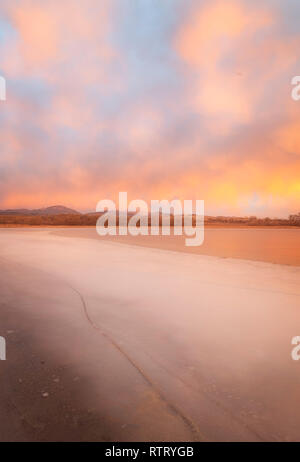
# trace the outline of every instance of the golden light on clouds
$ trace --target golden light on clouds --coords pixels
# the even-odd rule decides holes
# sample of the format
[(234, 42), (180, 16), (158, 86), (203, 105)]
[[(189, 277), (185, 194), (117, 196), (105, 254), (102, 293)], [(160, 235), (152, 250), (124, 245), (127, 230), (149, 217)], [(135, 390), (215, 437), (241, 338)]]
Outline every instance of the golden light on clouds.
[(100, 198), (116, 198), (119, 191), (126, 190), (132, 198), (150, 199), (195, 198), (204, 199), (209, 214), (255, 214), (284, 216), (300, 208), (299, 174), (300, 170), (300, 105), (291, 100), (291, 76), (299, 74), (300, 16), (293, 12), (294, 4), (288, 0), (283, 6), (262, 1), (234, 0), (191, 1), (187, 6), (179, 0), (159, 6), (151, 17), (146, 5), (137, 10), (133, 2), (125, 6), (120, 0), (106, 1), (87, 0), (74, 7), (74, 2), (49, 2), (25, 0), (26, 6), (21, 8), (16, 0), (4, 0), (3, 9), (6, 32), (1, 65), (6, 72), (10, 87), (8, 100), (1, 108), (1, 128), (0, 189), (1, 207), (38, 207), (58, 203), (84, 210), (93, 210)]

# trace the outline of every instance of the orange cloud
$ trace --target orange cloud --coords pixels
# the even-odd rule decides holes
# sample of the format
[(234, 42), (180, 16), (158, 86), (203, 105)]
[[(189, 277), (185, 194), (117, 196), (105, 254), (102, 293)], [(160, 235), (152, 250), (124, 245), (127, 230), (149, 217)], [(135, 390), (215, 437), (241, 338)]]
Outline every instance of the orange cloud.
[(76, 3), (72, 0), (44, 2), (37, 2), (33, 0), (23, 0), (22, 4), (11, 2), (7, 8), (12, 23), (18, 32), (20, 40), (19, 45), (20, 55), (28, 69), (39, 68), (53, 64), (62, 64), (70, 58), (76, 51), (80, 53), (83, 44), (94, 39), (99, 40), (98, 55), (110, 57), (113, 51), (106, 40), (109, 23), (109, 16), (112, 4), (106, 0), (99, 2), (95, 0), (86, 0), (84, 4)]
[[(136, 37), (142, 42), (147, 30), (128, 31), (121, 19), (124, 8), (112, 14), (122, 2), (91, 0), (76, 3), (72, 0), (23, 0), (22, 9), (16, 0), (4, 0), (16, 34), (5, 54), (4, 65), (9, 71), (12, 83), (8, 101), (1, 114), (1, 207), (37, 207), (59, 203), (78, 209), (93, 209), (101, 198), (116, 199), (119, 191), (128, 191), (130, 198), (146, 199), (204, 199), (208, 210), (242, 214), (245, 209), (255, 214), (257, 203), (262, 214), (286, 214), (298, 210), (300, 199), (299, 171), (300, 167), (299, 106), (290, 99), (290, 82), (297, 65), (299, 34), (285, 31), (282, 18), (274, 6), (262, 7), (262, 3), (244, 0), (217, 0), (188, 2), (191, 8), (185, 16), (178, 17), (178, 27), (160, 36), (165, 42), (155, 42), (155, 33), (139, 48)], [(178, 59), (174, 61), (174, 48)]]
[(262, 8), (256, 9), (240, 0), (215, 0), (194, 8), (180, 29), (176, 37), (175, 46), (180, 58), (189, 66), (193, 81), (191, 100), (198, 111), (215, 117), (217, 125), (223, 133), (228, 133), (235, 123), (248, 123), (254, 115), (255, 93), (246, 77), (248, 70), (252, 68), (253, 62), (248, 62), (247, 66), (242, 66), (242, 73), (240, 67), (241, 61), (238, 56), (257, 32), (269, 28), (274, 22), (274, 14)]
[(261, 9), (258, 11), (238, 0), (213, 0), (192, 10), (185, 24), (180, 28), (178, 36), (176, 38), (176, 47), (181, 57), (189, 64), (196, 67), (200, 65), (211, 67), (215, 67), (217, 61), (221, 59), (223, 54), (232, 44), (231, 40), (237, 40), (240, 36), (252, 34), (260, 28), (268, 26), (273, 23), (273, 15), (268, 11)]

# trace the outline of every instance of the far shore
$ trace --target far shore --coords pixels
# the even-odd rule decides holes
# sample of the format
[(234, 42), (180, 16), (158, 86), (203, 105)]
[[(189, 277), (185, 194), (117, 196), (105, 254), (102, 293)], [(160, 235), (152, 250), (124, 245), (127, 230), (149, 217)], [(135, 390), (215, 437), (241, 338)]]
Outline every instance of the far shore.
[[(206, 229), (207, 228), (239, 228), (252, 229), (256, 228), (261, 229), (300, 229), (300, 225), (271, 225), (273, 224), (267, 225), (252, 225), (236, 223), (209, 223), (204, 225)], [(40, 228), (90, 228), (88, 229), (95, 227), (95, 225), (39, 225), (17, 224), (6, 224), (0, 223), (0, 228)], [(171, 225), (171, 230), (173, 227)]]

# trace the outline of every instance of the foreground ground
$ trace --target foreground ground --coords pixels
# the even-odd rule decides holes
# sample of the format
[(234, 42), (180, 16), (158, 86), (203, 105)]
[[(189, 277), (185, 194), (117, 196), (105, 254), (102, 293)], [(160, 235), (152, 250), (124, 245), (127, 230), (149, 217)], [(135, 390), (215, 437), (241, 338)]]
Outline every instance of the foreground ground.
[(7, 361), (0, 361), (0, 441), (63, 441), (67, 440), (126, 441), (213, 441), (300, 440), (300, 417), (297, 412), (300, 402), (300, 362), (291, 360), (291, 338), (300, 334), (300, 267), (219, 258), (124, 244), (118, 242), (72, 237), (70, 231), (54, 233), (50, 230), (23, 230), (1, 229), (0, 234), (0, 335), (7, 339)]

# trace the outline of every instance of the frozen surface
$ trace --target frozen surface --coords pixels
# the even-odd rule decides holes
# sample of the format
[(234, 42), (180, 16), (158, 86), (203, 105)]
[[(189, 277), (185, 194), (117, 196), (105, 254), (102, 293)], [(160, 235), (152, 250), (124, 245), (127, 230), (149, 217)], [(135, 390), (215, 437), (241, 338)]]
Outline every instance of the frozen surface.
[(7, 341), (7, 361), (0, 361), (0, 440), (50, 440), (159, 441), (202, 440), (213, 441), (300, 440), (300, 361), (293, 361), (291, 339), (300, 334), (300, 268), (252, 261), (226, 259), (104, 241), (71, 237), (70, 231), (56, 235), (49, 230), (26, 230), (0, 229), (1, 290), (0, 333)]

